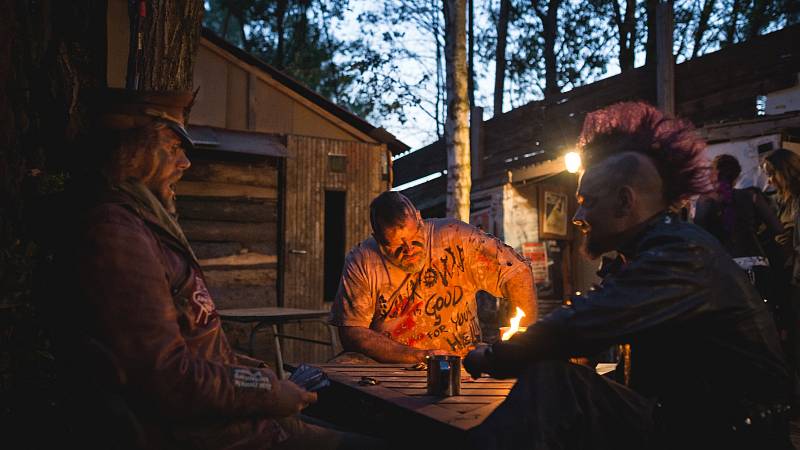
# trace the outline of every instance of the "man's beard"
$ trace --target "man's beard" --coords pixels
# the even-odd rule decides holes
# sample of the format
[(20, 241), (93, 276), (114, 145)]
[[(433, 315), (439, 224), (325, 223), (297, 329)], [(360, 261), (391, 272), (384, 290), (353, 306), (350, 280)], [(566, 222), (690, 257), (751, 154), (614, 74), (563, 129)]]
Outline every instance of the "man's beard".
[(419, 259), (412, 263), (407, 263), (401, 260), (399, 261), (395, 261), (394, 265), (399, 268), (403, 271), (409, 274), (415, 274), (420, 272), (424, 267), (425, 263), (425, 259), (421, 254)]
[(605, 253), (610, 250), (605, 249), (598, 241), (593, 239), (591, 233), (586, 233), (583, 237), (581, 248), (581, 253), (587, 258), (591, 260), (595, 260), (601, 257)]
[(178, 216), (177, 215), (177, 211), (174, 191), (173, 191), (171, 187), (163, 187), (154, 193), (160, 201), (167, 212), (174, 217)]

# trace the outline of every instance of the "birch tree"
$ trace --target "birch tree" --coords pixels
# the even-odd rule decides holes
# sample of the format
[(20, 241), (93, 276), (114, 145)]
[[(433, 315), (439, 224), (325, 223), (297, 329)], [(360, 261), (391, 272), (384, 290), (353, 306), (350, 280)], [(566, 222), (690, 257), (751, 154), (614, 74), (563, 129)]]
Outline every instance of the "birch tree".
[(445, 20), (445, 49), (446, 71), (447, 113), (445, 128), (445, 136), (448, 166), (447, 199), (446, 215), (469, 223), (471, 179), (468, 114), (469, 106), (467, 91), (466, 36), (466, 0), (442, 0)]

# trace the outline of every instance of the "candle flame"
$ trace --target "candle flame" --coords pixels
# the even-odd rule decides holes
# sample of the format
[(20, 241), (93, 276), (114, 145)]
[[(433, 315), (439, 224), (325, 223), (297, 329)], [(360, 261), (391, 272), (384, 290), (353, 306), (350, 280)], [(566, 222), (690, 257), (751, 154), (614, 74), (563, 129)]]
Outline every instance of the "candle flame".
[(525, 315), (524, 311), (520, 307), (516, 307), (516, 315), (510, 319), (510, 326), (508, 330), (504, 332), (500, 339), (504, 341), (509, 339), (520, 329), (519, 325), (521, 320)]

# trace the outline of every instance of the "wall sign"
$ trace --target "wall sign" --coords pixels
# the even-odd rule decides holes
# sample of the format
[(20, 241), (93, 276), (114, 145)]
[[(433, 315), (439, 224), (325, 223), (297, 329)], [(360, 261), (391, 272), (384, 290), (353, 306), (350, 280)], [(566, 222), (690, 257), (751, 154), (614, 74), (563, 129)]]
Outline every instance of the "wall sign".
[(562, 188), (551, 186), (539, 186), (539, 236), (540, 240), (547, 239), (568, 239), (569, 208), (569, 198), (567, 193)]

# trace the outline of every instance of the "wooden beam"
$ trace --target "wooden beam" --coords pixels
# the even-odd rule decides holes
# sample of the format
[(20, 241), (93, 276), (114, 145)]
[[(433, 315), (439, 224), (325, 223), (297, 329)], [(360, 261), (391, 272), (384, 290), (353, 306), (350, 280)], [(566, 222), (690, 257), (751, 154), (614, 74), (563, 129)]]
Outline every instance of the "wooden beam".
[(249, 266), (265, 264), (272, 264), (277, 263), (277, 255), (269, 255), (257, 253), (246, 253), (234, 255), (214, 258), (201, 259), (197, 260), (204, 269), (216, 266)]
[(563, 156), (534, 165), (519, 168), (511, 171), (511, 182), (517, 182), (539, 178), (545, 176), (558, 174), (566, 170)]
[(476, 180), (482, 177), (484, 164), (483, 160), (484, 152), (484, 146), (482, 129), (483, 125), (483, 107), (472, 107), (470, 114), (470, 141), (471, 153), (472, 179)]
[(255, 164), (235, 164), (228, 162), (224, 163), (216, 162), (195, 161), (185, 173), (182, 180), (187, 181), (201, 181), (205, 182), (237, 184), (273, 188), (278, 186), (277, 171), (275, 167)]
[(205, 270), (204, 275), (209, 286), (214, 286), (218, 287), (227, 286), (241, 286), (248, 285), (253, 286), (274, 285), (277, 277), (277, 269), (243, 269), (241, 270)]
[(247, 73), (247, 103), (246, 107), (247, 129), (252, 131), (256, 130), (257, 109), (256, 96), (256, 85), (257, 81), (252, 71), (245, 69)]
[(277, 187), (257, 187), (226, 183), (217, 183), (194, 181), (180, 181), (176, 187), (176, 192), (181, 196), (208, 197), (237, 197), (259, 199), (277, 199)]
[(265, 242), (276, 241), (277, 225), (274, 223), (248, 223), (228, 222), (197, 220), (181, 220), (180, 224), (189, 240), (194, 241), (223, 242)]
[(241, 200), (233, 198), (227, 199), (200, 197), (202, 198), (182, 196), (177, 199), (177, 208), (180, 219), (214, 220), (219, 221), (246, 222), (277, 222), (277, 200), (265, 200), (251, 201), (245, 199)]
[(733, 122), (725, 124), (711, 125), (698, 129), (698, 134), (706, 140), (711, 142), (750, 138), (764, 135), (781, 133), (787, 128), (800, 128), (800, 113), (797, 112), (775, 117), (764, 116), (753, 120)]

